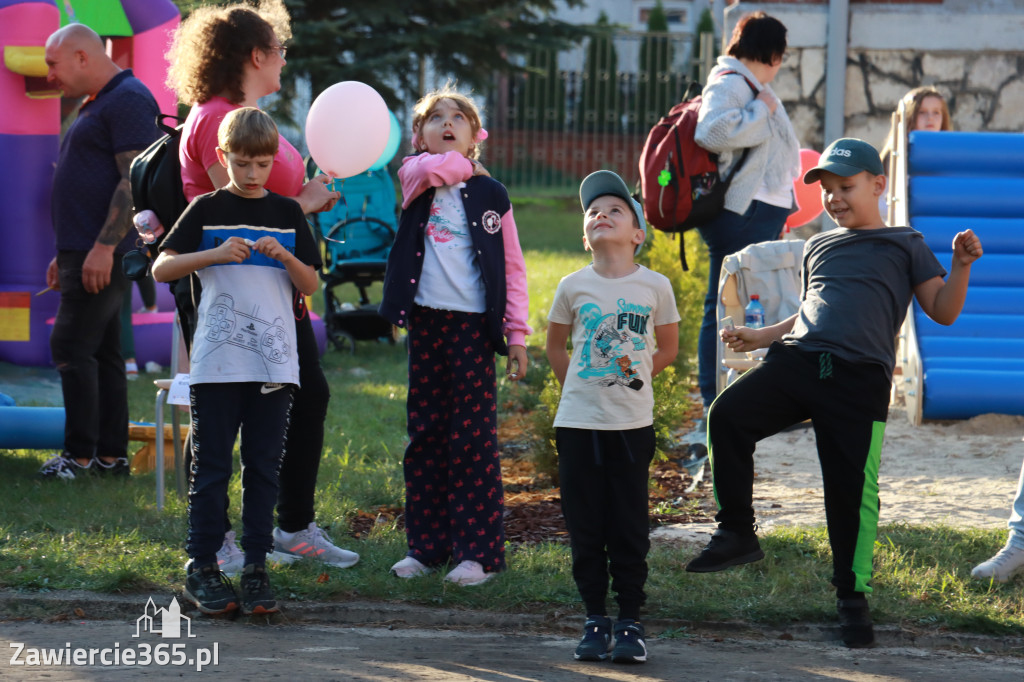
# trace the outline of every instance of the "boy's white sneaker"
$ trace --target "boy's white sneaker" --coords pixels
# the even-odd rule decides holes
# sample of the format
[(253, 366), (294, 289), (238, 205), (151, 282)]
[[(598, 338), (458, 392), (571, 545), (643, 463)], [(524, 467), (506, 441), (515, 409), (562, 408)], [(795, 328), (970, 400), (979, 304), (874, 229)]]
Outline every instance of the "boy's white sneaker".
[(398, 577), (407, 579), (416, 577), (430, 573), (433, 570), (412, 557), (406, 556), (391, 567), (390, 572)]
[(1024, 549), (1013, 546), (1008, 543), (996, 555), (972, 569), (971, 576), (978, 579), (992, 579), (998, 582), (1007, 582), (1014, 573), (1024, 567)]
[(280, 528), (274, 527), (273, 535), (275, 546), (275, 555), (279, 554), (290, 555), (297, 558), (316, 559), (330, 565), (342, 568), (351, 567), (359, 561), (359, 554), (334, 545), (324, 531), (317, 526), (315, 522), (310, 522), (307, 528), (293, 533), (284, 532)]
[(491, 579), (496, 573), (488, 573), (484, 571), (482, 565), (477, 562), (469, 560), (465, 560), (457, 566), (445, 576), (444, 580), (463, 586), (472, 586), (481, 584)]

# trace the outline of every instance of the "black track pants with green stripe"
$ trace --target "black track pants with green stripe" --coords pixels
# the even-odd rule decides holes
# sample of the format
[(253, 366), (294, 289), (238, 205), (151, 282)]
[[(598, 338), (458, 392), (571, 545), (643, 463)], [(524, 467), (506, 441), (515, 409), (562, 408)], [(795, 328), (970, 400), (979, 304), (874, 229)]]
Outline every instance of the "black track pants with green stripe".
[(822, 472), (828, 533), (833, 553), (833, 583), (838, 589), (870, 593), (873, 549), (878, 523), (878, 472), (890, 391), (890, 377), (881, 365), (849, 363), (828, 353), (803, 351), (775, 342), (762, 363), (746, 373), (719, 395), (710, 408), (707, 425), (716, 499), (719, 509), (716, 519), (724, 529), (750, 533), (755, 521), (752, 504), (755, 444), (760, 440), (805, 420), (812, 420)]

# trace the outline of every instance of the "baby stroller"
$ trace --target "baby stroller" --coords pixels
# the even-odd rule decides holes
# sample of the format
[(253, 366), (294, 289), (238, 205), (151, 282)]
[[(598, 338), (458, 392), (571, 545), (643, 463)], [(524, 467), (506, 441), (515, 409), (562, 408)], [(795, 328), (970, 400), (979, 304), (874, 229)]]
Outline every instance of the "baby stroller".
[[(379, 304), (370, 302), (366, 289), (375, 282), (383, 282), (387, 258), (397, 230), (395, 189), (387, 170), (371, 171), (335, 182), (334, 186), (341, 194), (341, 198), (332, 210), (315, 215), (315, 223), (323, 257), (323, 267), (319, 275), (323, 281), (325, 330), (328, 338), (339, 351), (347, 344), (352, 353), (355, 349), (355, 341), (386, 338), (393, 343), (392, 327), (378, 312)], [(358, 303), (341, 300), (335, 289), (347, 283), (353, 284), (359, 291)]]

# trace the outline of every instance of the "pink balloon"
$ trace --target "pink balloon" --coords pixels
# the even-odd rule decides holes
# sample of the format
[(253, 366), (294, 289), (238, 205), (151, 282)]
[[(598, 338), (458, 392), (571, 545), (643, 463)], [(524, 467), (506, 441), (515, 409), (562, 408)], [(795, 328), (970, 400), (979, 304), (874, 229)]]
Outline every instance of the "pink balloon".
[(818, 164), (820, 153), (810, 149), (800, 149), (801, 168), (800, 175), (794, 182), (795, 197), (798, 210), (786, 219), (786, 228), (795, 228), (805, 225), (820, 215), (823, 210), (820, 191), (820, 182), (816, 181), (807, 185), (803, 181), (803, 175), (809, 170)]
[(315, 99), (307, 115), (305, 134), (309, 152), (319, 168), (333, 178), (347, 178), (363, 173), (380, 158), (388, 142), (390, 131), (390, 116), (385, 101), (372, 87), (357, 81), (345, 81), (330, 86)]

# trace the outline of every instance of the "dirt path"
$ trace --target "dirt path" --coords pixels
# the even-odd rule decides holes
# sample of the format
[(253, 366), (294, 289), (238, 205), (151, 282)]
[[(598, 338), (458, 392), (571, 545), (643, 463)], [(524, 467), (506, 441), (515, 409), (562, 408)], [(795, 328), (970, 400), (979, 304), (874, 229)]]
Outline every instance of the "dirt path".
[[(1005, 529), (1024, 456), (1024, 417), (989, 414), (962, 421), (926, 423), (918, 427), (911, 426), (901, 405), (892, 407), (886, 429), (880, 472), (881, 523), (936, 524), (987, 529)], [(763, 529), (784, 525), (823, 525), (825, 520), (820, 472), (812, 427), (800, 427), (759, 442), (755, 457), (754, 505), (758, 523)], [(665, 534), (703, 542), (714, 524), (694, 524), (687, 528), (656, 529), (654, 536)]]
[(404, 624), (383, 627), (298, 625), (259, 627), (239, 622), (214, 622), (199, 618), (191, 624), (193, 639), (168, 639), (145, 633), (136, 640), (134, 621), (90, 621), (55, 624), (25, 623), (0, 623), (0, 648), (8, 653), (0, 659), (0, 678), (29, 681), (95, 680), (178, 679), (194, 675), (195, 665), (172, 666), (100, 665), (98, 657), (92, 665), (11, 666), (12, 642), (23, 646), (20, 660), (28, 659), (27, 649), (112, 648), (139, 650), (143, 646), (180, 645), (180, 660), (196, 659), (200, 649), (217, 650), (217, 664), (208, 663), (203, 672), (230, 680), (283, 678), (301, 680), (465, 682), (617, 680), (639, 682), (705, 680), (724, 682), (747, 680), (767, 681), (828, 679), (856, 682), (900, 681), (983, 680), (990, 682), (1017, 682), (1024, 677), (1024, 661), (980, 651), (963, 653), (900, 646), (853, 652), (835, 643), (704, 636), (650, 640), (648, 664), (635, 666), (575, 662), (572, 658), (575, 637), (487, 627), (461, 630), (430, 627), (411, 628)]

